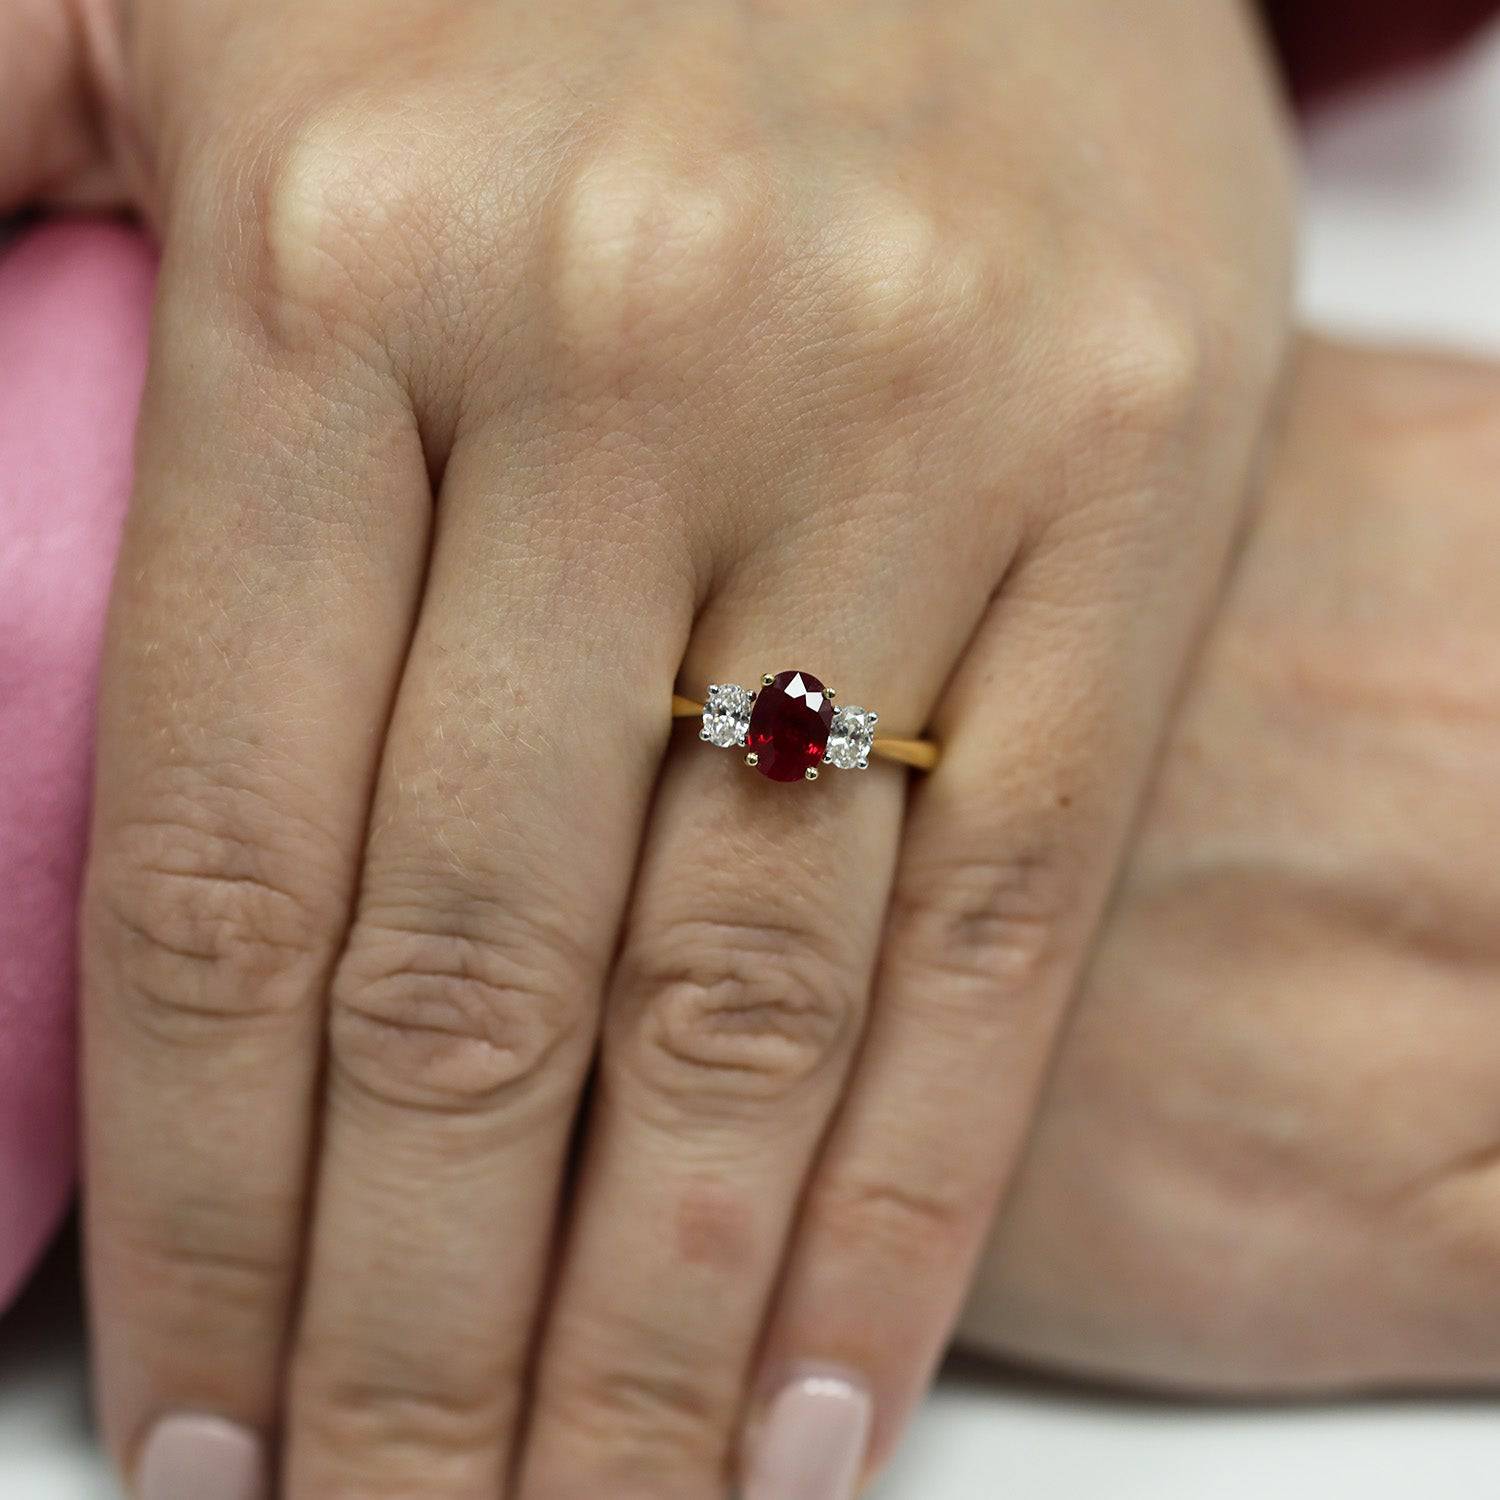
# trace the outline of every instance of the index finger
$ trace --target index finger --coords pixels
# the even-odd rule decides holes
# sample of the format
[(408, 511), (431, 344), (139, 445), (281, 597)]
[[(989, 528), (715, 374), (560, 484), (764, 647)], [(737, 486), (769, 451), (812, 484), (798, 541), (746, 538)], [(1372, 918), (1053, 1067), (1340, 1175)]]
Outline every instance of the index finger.
[(99, 1401), (107, 1442), (149, 1495), (176, 1496), (172, 1484), (207, 1451), (218, 1452), (220, 1494), (254, 1494), (264, 1475), (264, 1435), (277, 1421), (279, 1370), (301, 1234), (324, 987), (347, 917), (383, 722), (397, 678), (424, 565), (430, 494), (417, 427), (395, 382), (333, 346), (313, 357), (276, 347), (233, 295), (207, 285), (178, 260), (165, 268), (140, 438), (139, 473), (114, 592), (100, 711), (98, 787), (84, 932), (84, 1020), (89, 1244)]

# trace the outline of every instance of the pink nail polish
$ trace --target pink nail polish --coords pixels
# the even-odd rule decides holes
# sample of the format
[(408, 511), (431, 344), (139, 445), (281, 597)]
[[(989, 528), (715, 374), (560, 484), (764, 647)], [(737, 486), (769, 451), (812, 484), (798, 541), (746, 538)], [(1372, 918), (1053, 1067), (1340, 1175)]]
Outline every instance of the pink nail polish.
[(795, 1376), (776, 1395), (752, 1444), (744, 1486), (745, 1500), (854, 1500), (864, 1462), (873, 1417), (873, 1402), (867, 1389), (850, 1375), (830, 1370), (811, 1370)]
[(261, 1444), (253, 1434), (221, 1418), (204, 1415), (182, 1415), (164, 1418), (151, 1433), (141, 1454), (136, 1487), (140, 1500), (267, 1500), (267, 1472)]

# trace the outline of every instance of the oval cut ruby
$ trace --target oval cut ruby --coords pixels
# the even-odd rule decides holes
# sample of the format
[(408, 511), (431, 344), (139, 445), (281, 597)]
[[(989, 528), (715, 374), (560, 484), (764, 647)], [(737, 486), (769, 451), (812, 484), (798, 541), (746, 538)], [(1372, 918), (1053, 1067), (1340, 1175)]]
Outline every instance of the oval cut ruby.
[(782, 671), (756, 694), (745, 744), (757, 757), (755, 769), (772, 780), (791, 782), (804, 779), (808, 770), (819, 767), (825, 754), (834, 710), (823, 683), (806, 672)]

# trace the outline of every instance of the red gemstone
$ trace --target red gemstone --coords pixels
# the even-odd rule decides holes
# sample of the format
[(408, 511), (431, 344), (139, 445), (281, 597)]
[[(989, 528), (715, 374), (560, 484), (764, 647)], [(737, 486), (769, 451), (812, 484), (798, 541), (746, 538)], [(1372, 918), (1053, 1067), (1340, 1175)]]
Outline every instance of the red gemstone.
[(747, 738), (747, 748), (757, 756), (756, 770), (775, 781), (790, 782), (804, 779), (807, 771), (820, 766), (825, 753), (834, 711), (822, 681), (804, 672), (783, 671), (759, 691), (754, 701)]

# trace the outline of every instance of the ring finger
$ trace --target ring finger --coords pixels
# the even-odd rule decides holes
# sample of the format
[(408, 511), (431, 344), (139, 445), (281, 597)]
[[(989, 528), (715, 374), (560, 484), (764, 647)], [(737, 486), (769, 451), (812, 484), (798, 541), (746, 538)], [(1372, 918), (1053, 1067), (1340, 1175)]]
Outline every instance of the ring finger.
[[(519, 1499), (592, 1494), (672, 1500), (724, 1492), (746, 1381), (805, 1175), (841, 1090), (859, 1037), (901, 826), (905, 777), (889, 765), (862, 774), (824, 768), (817, 786), (778, 785), (738, 764), (745, 751), (717, 752), (684, 736), (665, 773), (607, 1006), (599, 1076), (573, 1218), (540, 1358)], [(950, 611), (916, 652), (897, 623), (860, 637), (834, 604), (809, 611), (824, 572), (807, 563), (775, 579), (742, 573), (704, 616), (685, 668), (685, 680), (760, 684), (762, 671), (802, 660), (840, 664), (833, 687), (881, 700), (882, 724), (918, 726), (971, 622)], [(761, 686), (792, 706), (816, 706), (819, 683)], [(863, 601), (879, 594), (874, 577), (842, 596)], [(799, 619), (795, 640), (772, 622)]]

